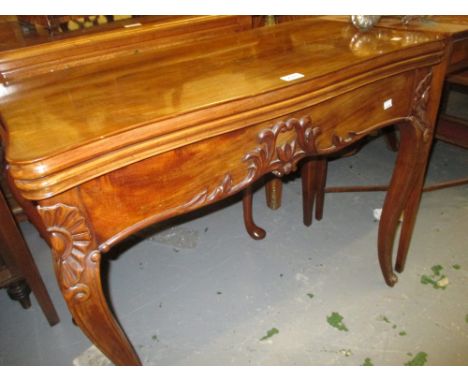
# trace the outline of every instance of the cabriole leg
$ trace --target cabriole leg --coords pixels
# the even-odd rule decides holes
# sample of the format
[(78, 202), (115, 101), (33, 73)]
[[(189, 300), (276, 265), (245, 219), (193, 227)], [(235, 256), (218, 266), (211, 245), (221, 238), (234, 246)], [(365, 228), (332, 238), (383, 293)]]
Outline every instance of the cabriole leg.
[(399, 220), (402, 213), (409, 205), (408, 200), (412, 194), (413, 198), (418, 194), (420, 194), (421, 190), (416, 190), (415, 186), (424, 171), (424, 161), (416, 160), (422, 154), (423, 142), (423, 135), (420, 130), (410, 123), (406, 123), (400, 127), (400, 147), (395, 167), (388, 192), (385, 199), (379, 228), (378, 239), (378, 253), (380, 265), (386, 284), (392, 287), (397, 281), (397, 277), (393, 271), (392, 258), (393, 243)]
[(102, 289), (100, 272), (101, 252), (92, 249), (96, 247), (94, 238), (83, 215), (78, 208), (62, 204), (58, 204), (48, 207), (37, 207), (49, 234), (54, 260), (54, 266), (57, 279), (63, 295), (75, 322), (95, 345), (116, 365), (141, 365), (140, 361), (132, 346), (110, 310)]
[(401, 229), (399, 244), (395, 269), (396, 271), (401, 273), (404, 269), (412, 235), (415, 226), (416, 218), (420, 203), (425, 177), (427, 167), (421, 159), (429, 157), (430, 144), (424, 142), (423, 152), (418, 159), (418, 169), (419, 171), (418, 178), (411, 190), (404, 212), (404, 217)]

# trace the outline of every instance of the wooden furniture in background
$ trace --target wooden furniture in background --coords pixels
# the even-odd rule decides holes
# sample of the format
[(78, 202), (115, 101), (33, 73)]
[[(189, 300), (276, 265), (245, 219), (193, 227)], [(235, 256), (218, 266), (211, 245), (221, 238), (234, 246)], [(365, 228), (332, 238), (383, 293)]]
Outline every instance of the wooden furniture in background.
[[(59, 322), (58, 315), (54, 307), (44, 283), (30, 251), (18, 226), (19, 222), (29, 219), (25, 212), (11, 192), (8, 181), (4, 175), (3, 171), (0, 171), (0, 288), (6, 288), (8, 294), (13, 300), (17, 300), (26, 309), (31, 307), (30, 294), (32, 290), (51, 327)], [(31, 212), (34, 217), (37, 224), (42, 224), (37, 220), (39, 216), (31, 202), (23, 199), (25, 208)], [(3, 157), (3, 151), (0, 146), (0, 168), (4, 168)], [(0, 138), (4, 135), (2, 128), (0, 124)], [(42, 235), (46, 236), (42, 225)], [(12, 191), (17, 191), (14, 187)]]
[[(107, 23), (115, 22), (115, 16), (111, 15), (96, 16), (82, 15), (84, 16), (74, 15), (21, 15), (16, 17), (24, 29), (35, 31), (38, 27), (47, 29), (50, 34), (68, 32), (70, 29), (70, 24), (74, 24), (78, 30), (80, 29), (97, 26)], [(124, 18), (132, 18), (128, 16)]]
[(5, 198), (1, 189), (0, 190), (0, 288), (7, 288), (8, 293), (11, 298), (20, 302), (25, 310), (31, 306), (29, 295), (32, 290), (51, 327), (59, 322), (59, 318), (45, 286), (32, 256)]
[[(379, 226), (377, 253), (384, 280), (391, 287), (398, 281), (393, 269), (392, 248), (399, 217), (405, 213), (399, 244), (396, 269), (401, 270), (407, 253), (434, 131), (447, 57), (446, 42), (443, 37), (435, 34), (377, 29), (364, 36), (369, 45), (362, 48), (353, 44), (361, 37), (350, 25), (328, 20), (307, 19), (234, 33), (242, 25), (251, 25), (251, 20), (225, 17), (196, 17), (187, 22), (178, 18), (170, 25), (153, 24), (81, 39), (53, 40), (24, 47), (15, 46), (0, 52), (0, 69), (3, 81), (0, 110), (7, 137), (6, 157), (15, 188), (24, 198), (33, 202), (50, 236), (55, 269), (60, 288), (75, 321), (95, 345), (116, 364), (137, 365), (141, 362), (108, 306), (101, 285), (100, 265), (106, 253), (117, 243), (146, 226), (198, 209), (245, 190), (270, 173), (280, 177), (295, 170), (301, 160), (313, 160), (341, 151), (390, 124), (401, 125), (400, 150)], [(211, 34), (197, 31), (196, 26), (211, 21), (214, 26)], [(294, 73), (303, 74), (292, 81), (285, 81), (281, 78)], [(251, 199), (244, 197), (244, 207), (251, 208)], [(147, 31), (157, 30), (166, 32), (165, 37)], [(173, 38), (190, 29), (182, 39)], [(391, 99), (392, 107), (383, 107)]]
[[(443, 104), (443, 108), (439, 117), (436, 133), (436, 138), (445, 142), (459, 146), (468, 149), (468, 120), (449, 115), (446, 110), (448, 99)], [(464, 93), (468, 93), (468, 70), (464, 70), (452, 74), (447, 77), (444, 95), (447, 99), (452, 90), (460, 91)], [(468, 65), (468, 57), (467, 59), (467, 67)]]

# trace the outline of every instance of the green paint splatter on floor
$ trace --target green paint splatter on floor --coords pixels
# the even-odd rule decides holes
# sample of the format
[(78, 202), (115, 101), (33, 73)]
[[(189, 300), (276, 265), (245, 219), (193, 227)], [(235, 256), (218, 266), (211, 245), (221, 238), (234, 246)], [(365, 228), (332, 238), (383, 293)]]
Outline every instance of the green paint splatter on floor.
[(468, 314), (466, 314), (465, 318), (465, 322), (468, 323)]
[(389, 324), (391, 324), (390, 320), (385, 316), (384, 315), (380, 315), (378, 319), (385, 322)]
[(159, 340), (157, 336), (158, 335), (153, 335), (152, 338), (153, 341), (155, 341), (159, 342)]
[(307, 293), (307, 296), (312, 299), (314, 296), (315, 295), (311, 293)]
[(448, 278), (444, 275), (442, 273), (443, 267), (440, 265), (434, 265), (431, 269), (433, 273), (432, 275), (422, 275), (420, 281), (423, 285), (432, 285), (434, 289), (440, 289), (445, 290), (448, 284)]
[(343, 317), (338, 313), (336, 312), (332, 312), (331, 316), (327, 316), (327, 322), (332, 326), (341, 331), (348, 331), (348, 329), (342, 321), (343, 321)]
[(440, 276), (441, 274), (441, 270), (442, 272), (443, 268), (441, 265), (434, 265), (431, 269), (433, 272), (435, 276)]
[(452, 267), (456, 270), (460, 270), (461, 268), (462, 267), (458, 264), (454, 264)]
[(262, 341), (263, 341), (267, 339), (273, 337), (271, 336), (275, 335), (279, 333), (279, 330), (277, 328), (273, 328), (269, 330), (268, 330), (266, 335), (259, 340)]
[(374, 366), (374, 365), (371, 360), (370, 358), (367, 358), (363, 361), (365, 362), (361, 365), (364, 366)]
[(427, 353), (424, 352), (420, 352), (416, 354), (416, 355), (413, 359), (406, 363), (405, 362), (405, 366), (422, 366), (426, 364), (427, 360)]
[(402, 336), (406, 336), (407, 335), (406, 331), (402, 331), (398, 333), (400, 334), (398, 335)]

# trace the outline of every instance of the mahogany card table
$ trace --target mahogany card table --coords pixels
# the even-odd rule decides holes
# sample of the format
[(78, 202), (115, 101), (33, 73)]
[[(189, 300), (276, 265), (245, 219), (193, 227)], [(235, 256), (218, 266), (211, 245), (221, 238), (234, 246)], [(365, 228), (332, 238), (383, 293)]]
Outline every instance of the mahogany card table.
[[(304, 19), (269, 27), (251, 29), (241, 17), (214, 17), (173, 18), (168, 24), (157, 22), (64, 39), (57, 38), (1, 47), (0, 56), (0, 112), (6, 155), (8, 176), (23, 202), (32, 204), (37, 226), (46, 236), (52, 249), (53, 261), (59, 286), (75, 322), (96, 346), (117, 365), (140, 365), (140, 359), (107, 305), (101, 286), (100, 266), (102, 259), (113, 246), (144, 227), (201, 208), (244, 190), (269, 172), (281, 176), (295, 170), (303, 159), (330, 155), (389, 125), (400, 126), (400, 148), (379, 225), (377, 252), (384, 281), (392, 287), (397, 281), (392, 258), (393, 242), (400, 217), (404, 215), (395, 266), (397, 271), (403, 270), (420, 199), (448, 57), (447, 38), (444, 34), (379, 28), (361, 34), (349, 23), (320, 19)], [(204, 33), (202, 28), (211, 22), (211, 33)]]

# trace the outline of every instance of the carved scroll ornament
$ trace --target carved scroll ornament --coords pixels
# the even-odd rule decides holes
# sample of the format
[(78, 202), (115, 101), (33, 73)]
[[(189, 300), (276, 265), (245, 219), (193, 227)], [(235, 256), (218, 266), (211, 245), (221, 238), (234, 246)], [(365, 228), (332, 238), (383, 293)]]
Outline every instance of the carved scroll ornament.
[(89, 252), (92, 241), (92, 236), (84, 217), (81, 213), (78, 208), (59, 203), (53, 206), (43, 207), (39, 206), (38, 211), (50, 235), (52, 248), (58, 280), (60, 286), (66, 299), (74, 299), (78, 301), (84, 301), (88, 299), (90, 294), (90, 289), (82, 279), (83, 274), (87, 266), (87, 260), (98, 264), (100, 255), (99, 251), (93, 251)]
[(427, 117), (427, 107), (429, 99), (430, 92), (432, 79), (432, 71), (430, 71), (419, 83), (415, 91), (412, 104), (411, 114), (410, 118), (412, 122), (423, 134), (424, 143), (429, 140), (431, 131), (429, 121)]

